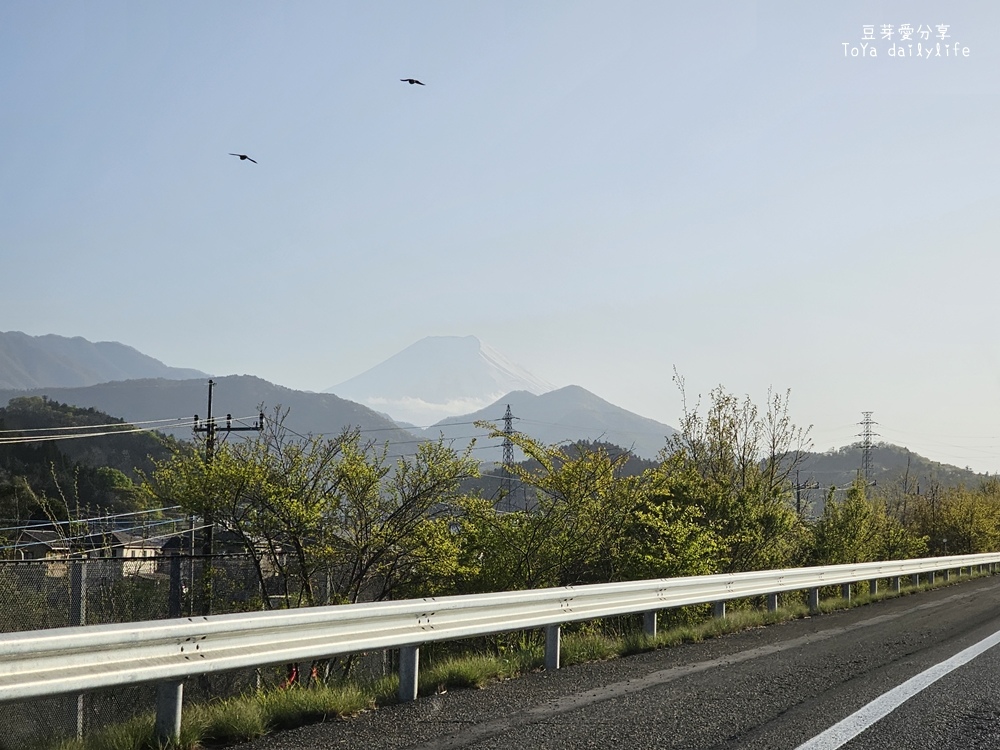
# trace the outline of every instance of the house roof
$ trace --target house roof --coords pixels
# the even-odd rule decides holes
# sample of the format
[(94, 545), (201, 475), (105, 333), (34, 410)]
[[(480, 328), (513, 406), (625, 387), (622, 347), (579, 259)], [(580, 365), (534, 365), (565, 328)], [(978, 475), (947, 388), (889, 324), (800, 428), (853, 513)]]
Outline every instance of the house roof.
[(61, 534), (53, 530), (39, 529), (25, 529), (17, 536), (17, 545), (36, 544), (40, 544), (45, 545), (54, 550), (68, 550), (70, 545)]

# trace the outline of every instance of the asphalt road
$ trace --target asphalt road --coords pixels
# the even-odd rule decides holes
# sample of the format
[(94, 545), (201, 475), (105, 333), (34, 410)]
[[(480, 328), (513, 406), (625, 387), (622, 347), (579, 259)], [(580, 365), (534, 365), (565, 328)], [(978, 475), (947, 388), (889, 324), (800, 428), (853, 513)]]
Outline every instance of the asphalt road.
[[(540, 672), (480, 689), (458, 690), (368, 712), (349, 720), (316, 724), (240, 745), (240, 750), (316, 750), (329, 748), (406, 749), (410, 750), (576, 748), (795, 749), (811, 741), (810, 750), (859, 750), (1000, 748), (1000, 649), (982, 641), (1000, 632), (1000, 579), (993, 576), (847, 611), (757, 629), (709, 641), (601, 663), (574, 666), (551, 673)], [(954, 658), (977, 643), (981, 651)], [(840, 737), (831, 738), (829, 730), (840, 722)], [(892, 700), (900, 692), (907, 700)]]

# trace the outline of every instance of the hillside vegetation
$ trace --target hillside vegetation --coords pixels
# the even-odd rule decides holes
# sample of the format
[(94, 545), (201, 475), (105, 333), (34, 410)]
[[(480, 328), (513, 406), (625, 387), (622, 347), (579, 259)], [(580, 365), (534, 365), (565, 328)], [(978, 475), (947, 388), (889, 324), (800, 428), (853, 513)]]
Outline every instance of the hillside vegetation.
[(902, 481), (871, 486), (862, 481), (826, 490), (822, 513), (814, 517), (795, 508), (794, 477), (809, 448), (807, 435), (788, 420), (787, 396), (773, 396), (760, 408), (719, 388), (705, 412), (685, 412), (680, 430), (656, 462), (635, 462), (629, 453), (603, 444), (547, 445), (518, 433), (508, 437), (530, 460), (512, 467), (509, 483), (475, 486), (479, 470), (468, 449), (460, 453), (442, 440), (420, 444), (414, 456), (391, 459), (353, 430), (334, 437), (303, 438), (285, 430), (279, 414), (256, 439), (222, 446), (210, 464), (196, 451), (159, 463), (143, 490), (158, 503), (180, 504), (191, 514), (214, 517), (221, 526), (245, 539), (261, 580), (275, 571), (284, 578), (285, 606), (466, 593), (914, 557), (932, 554), (972, 553), (1000, 548), (1000, 482), (987, 478), (972, 486), (917, 488)]
[(981, 477), (951, 486), (916, 482), (913, 457), (881, 445), (876, 455), (897, 456), (903, 473), (872, 486), (856, 479), (851, 448), (830, 456), (854, 482), (813, 491), (811, 500), (797, 509), (795, 487), (810, 459), (808, 435), (788, 421), (787, 396), (773, 396), (761, 407), (718, 388), (704, 413), (690, 410), (657, 461), (641, 460), (613, 445), (597, 442), (551, 446), (516, 432), (510, 439), (528, 459), (504, 473), (482, 474), (470, 448), (460, 452), (443, 440), (419, 443), (409, 456), (393, 457), (377, 441), (365, 441), (357, 429), (334, 436), (303, 436), (284, 427), (287, 413), (275, 408), (263, 432), (218, 445), (210, 463), (202, 447), (146, 432), (127, 433), (121, 421), (95, 410), (70, 407), (38, 396), (16, 399), (0, 412), (2, 435), (25, 437), (32, 429), (87, 425), (110, 425), (102, 438), (0, 444), (0, 513), (13, 520), (74, 517), (88, 508), (100, 512), (181, 505), (185, 513), (213, 520), (233, 538), (243, 539), (265, 589), (265, 577), (282, 576), (283, 606), (549, 586), (984, 551), (1000, 548), (1000, 481)]
[[(144, 501), (135, 484), (143, 473), (152, 471), (155, 460), (163, 460), (179, 451), (179, 443), (172, 438), (151, 432), (125, 432), (131, 427), (122, 420), (91, 408), (83, 409), (52, 401), (44, 397), (14, 398), (0, 410), (0, 514), (6, 525), (32, 520), (65, 520), (83, 513), (117, 513), (139, 509)], [(60, 435), (59, 440), (38, 440), (39, 435)], [(80, 438), (81, 433), (106, 432), (98, 437)]]

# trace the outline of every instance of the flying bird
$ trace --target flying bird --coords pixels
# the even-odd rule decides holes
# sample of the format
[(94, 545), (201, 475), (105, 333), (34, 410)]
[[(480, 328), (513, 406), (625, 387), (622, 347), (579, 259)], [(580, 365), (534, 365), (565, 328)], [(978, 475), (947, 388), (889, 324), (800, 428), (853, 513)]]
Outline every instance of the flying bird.
[(400, 81), (405, 82), (406, 82), (412, 85), (414, 84), (423, 85), (421, 86), (426, 85), (420, 81), (416, 79), (410, 78), (406, 78), (408, 79), (400, 79)]
[(248, 160), (256, 164), (258, 163), (255, 160), (244, 154), (242, 154), (230, 153), (229, 155), (237, 156), (242, 160)]

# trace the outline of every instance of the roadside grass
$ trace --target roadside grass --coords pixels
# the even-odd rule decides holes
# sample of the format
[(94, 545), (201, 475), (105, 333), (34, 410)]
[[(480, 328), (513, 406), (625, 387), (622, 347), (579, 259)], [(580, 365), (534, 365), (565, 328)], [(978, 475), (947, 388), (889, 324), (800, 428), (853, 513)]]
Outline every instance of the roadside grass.
[[(169, 746), (170, 750), (195, 750), (255, 739), (272, 732), (327, 720), (343, 720), (379, 706), (395, 703), (399, 679), (393, 675), (370, 682), (337, 682), (261, 690), (243, 695), (189, 706), (184, 709), (180, 743)], [(809, 608), (801, 601), (790, 601), (773, 612), (733, 606), (724, 617), (663, 629), (652, 638), (644, 633), (606, 634), (593, 626), (565, 634), (561, 641), (561, 664), (565, 666), (609, 659), (711, 639), (733, 633), (810, 616)], [(498, 680), (509, 679), (540, 669), (545, 660), (542, 643), (523, 638), (518, 645), (500, 654), (477, 652), (450, 654), (437, 658), (432, 655), (420, 666), (418, 692), (422, 695), (445, 692), (449, 689), (482, 688)], [(33, 750), (165, 750), (155, 739), (152, 713), (96, 731), (83, 740), (67, 739), (37, 745)], [(987, 573), (971, 572), (946, 580), (942, 577), (916, 586), (908, 585), (897, 592), (887, 587), (873, 595), (864, 592), (848, 599), (833, 596), (820, 601), (819, 612), (825, 614), (991, 575)]]

